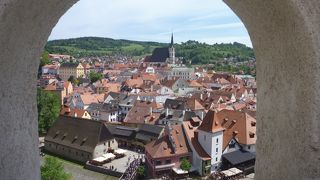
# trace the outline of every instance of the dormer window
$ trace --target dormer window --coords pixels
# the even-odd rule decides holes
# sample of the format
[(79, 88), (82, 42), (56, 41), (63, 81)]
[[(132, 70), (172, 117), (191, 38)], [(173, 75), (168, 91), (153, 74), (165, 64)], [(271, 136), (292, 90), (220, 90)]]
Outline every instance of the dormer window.
[(59, 135), (60, 131), (57, 131), (54, 137), (52, 138), (55, 138)]
[(75, 136), (72, 142), (73, 144), (78, 138), (78, 136)]
[(220, 125), (224, 125), (226, 122), (227, 124), (228, 118), (224, 118), (222, 124)]
[(233, 136), (236, 136), (238, 133), (238, 131), (234, 131), (233, 134)]
[(236, 120), (233, 120), (228, 128), (229, 128), (229, 129), (233, 127), (236, 122)]
[(81, 146), (86, 142), (87, 138), (84, 138), (81, 143), (80, 146)]
[(255, 133), (251, 132), (249, 134), (250, 138), (254, 138), (255, 137)]
[(62, 139), (63, 140), (64, 140), (68, 133), (64, 133)]

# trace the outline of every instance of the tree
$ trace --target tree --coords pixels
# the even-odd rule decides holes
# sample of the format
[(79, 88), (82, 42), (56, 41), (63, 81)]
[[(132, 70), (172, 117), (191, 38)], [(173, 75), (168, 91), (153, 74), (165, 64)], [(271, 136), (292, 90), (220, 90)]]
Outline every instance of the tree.
[(92, 72), (90, 72), (89, 76), (91, 84), (92, 83), (93, 83), (97, 81), (102, 79), (103, 77), (104, 76), (100, 73)]
[(71, 174), (65, 172), (64, 169), (62, 162), (58, 161), (58, 159), (53, 157), (47, 157), (46, 156), (45, 161), (43, 166), (41, 166), (41, 179), (44, 180), (69, 180), (72, 178)]
[(46, 51), (45, 50), (42, 54), (42, 55), (40, 59), (40, 67), (41, 67), (45, 65), (50, 63), (49, 57), (49, 53)]
[(40, 59), (40, 63), (38, 69), (38, 77), (40, 77), (42, 73), (42, 67), (45, 65), (50, 63), (49, 57), (49, 53), (46, 51), (44, 51), (41, 56)]
[(68, 79), (69, 82), (74, 83), (75, 79), (75, 78), (72, 74)]
[(180, 168), (185, 171), (189, 171), (191, 168), (191, 163), (185, 158), (184, 157), (181, 161)]
[(140, 165), (137, 170), (137, 173), (141, 178), (146, 176), (146, 172), (145, 167), (146, 166)]
[(38, 118), (38, 129), (39, 133), (46, 133), (56, 120), (58, 118), (60, 110), (60, 101), (59, 97), (55, 94), (53, 93), (47, 92), (39, 88), (37, 92), (37, 98)]

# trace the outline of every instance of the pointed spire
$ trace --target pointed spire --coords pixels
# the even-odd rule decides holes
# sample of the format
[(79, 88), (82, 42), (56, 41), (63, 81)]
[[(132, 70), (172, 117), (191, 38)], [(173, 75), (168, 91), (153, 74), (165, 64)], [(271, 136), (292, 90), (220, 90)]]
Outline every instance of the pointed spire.
[(173, 47), (174, 43), (173, 38), (173, 34), (172, 32), (171, 41), (170, 47)]

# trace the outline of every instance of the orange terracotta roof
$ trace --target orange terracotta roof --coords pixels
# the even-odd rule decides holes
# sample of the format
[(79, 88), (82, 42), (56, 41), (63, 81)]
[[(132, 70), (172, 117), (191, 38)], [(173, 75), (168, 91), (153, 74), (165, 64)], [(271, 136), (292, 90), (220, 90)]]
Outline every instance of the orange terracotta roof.
[(126, 116), (124, 120), (124, 122), (128, 123), (139, 124), (155, 124), (156, 120), (160, 117), (160, 113), (155, 113), (150, 111), (152, 111), (152, 108), (148, 107), (144, 107), (144, 106), (141, 107), (137, 106), (133, 106), (130, 110)]
[(188, 98), (187, 103), (188, 107), (192, 110), (203, 110), (205, 109), (201, 104), (196, 98)]
[(48, 85), (43, 89), (46, 91), (55, 91), (56, 90), (56, 86), (54, 82)]
[(183, 123), (183, 127), (187, 137), (192, 144), (192, 145), (196, 151), (199, 156), (200, 156), (202, 160), (209, 160), (212, 158), (206, 152), (200, 144), (197, 137), (195, 135), (197, 128), (198, 127), (193, 127), (190, 122), (191, 121), (184, 121)]
[(203, 85), (198, 82), (194, 80), (190, 80), (192, 81), (188, 81), (190, 87), (203, 87)]
[(145, 146), (145, 149), (152, 158), (158, 158), (169, 157), (190, 153), (191, 151), (189, 145), (188, 145), (186, 137), (182, 127), (182, 125), (171, 125), (171, 129), (169, 131), (168, 125), (166, 128), (165, 133), (163, 136), (156, 140), (149, 143)]
[(206, 132), (215, 133), (221, 131), (225, 130), (224, 129), (218, 120), (217, 120), (216, 116), (217, 116), (215, 111), (209, 110), (204, 118), (202, 123), (201, 124), (198, 129)]
[(104, 94), (96, 94), (88, 93), (84, 93), (80, 95), (81, 98), (84, 104), (86, 104), (99, 103), (104, 101)]
[(153, 109), (157, 109), (163, 107), (161, 104), (154, 102), (140, 100), (140, 101), (139, 100), (135, 101), (135, 102), (134, 106), (141, 107), (150, 107), (148, 108), (152, 107)]
[(232, 138), (234, 138), (241, 144), (251, 145), (256, 143), (256, 122), (255, 118), (244, 112), (229, 110), (224, 109), (218, 112), (210, 111), (207, 113), (202, 123), (198, 129), (204, 131), (213, 133), (217, 132), (217, 128), (220, 127), (224, 129), (223, 136), (223, 150), (227, 147)]
[(169, 80), (167, 79), (161, 82), (161, 85), (165, 86), (169, 88), (173, 88), (172, 87), (176, 82), (178, 79), (179, 78), (177, 78)]
[(71, 83), (72, 82), (67, 81), (65, 82), (64, 83), (64, 88), (66, 88), (67, 89)]
[(126, 85), (130, 87), (139, 88), (143, 86), (143, 80), (140, 78), (136, 78), (138, 79), (130, 79), (126, 81), (125, 82)]
[(62, 115), (73, 117), (83, 117), (83, 116), (86, 111), (87, 110), (77, 109), (72, 109), (68, 107), (63, 107), (60, 112), (61, 116)]

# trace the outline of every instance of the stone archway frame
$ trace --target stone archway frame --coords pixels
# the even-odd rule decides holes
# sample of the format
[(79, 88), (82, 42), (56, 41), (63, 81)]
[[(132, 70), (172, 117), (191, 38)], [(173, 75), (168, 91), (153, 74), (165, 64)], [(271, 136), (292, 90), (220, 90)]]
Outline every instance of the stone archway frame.
[[(258, 137), (257, 146), (256, 179), (315, 179), (320, 177), (320, 146), (320, 113), (319, 109), (320, 103), (319, 89), (320, 85), (320, 33), (320, 3), (316, 0), (303, 1), (299, 0), (224, 0), (242, 20), (247, 28), (254, 46), (257, 59), (257, 75), (259, 91), (258, 96), (257, 133)], [(59, 19), (78, 0), (0, 0), (0, 60), (1, 64), (0, 93), (1, 97), (0, 114), (0, 176), (5, 179), (39, 179), (39, 161), (37, 125), (36, 96), (36, 74), (38, 66), (38, 59), (52, 29)]]

